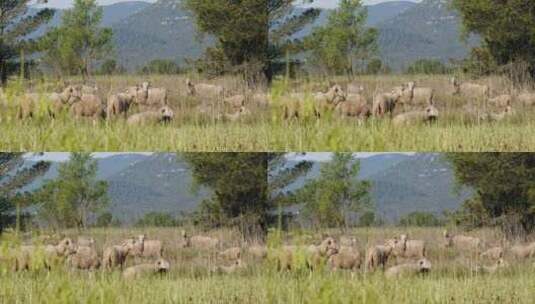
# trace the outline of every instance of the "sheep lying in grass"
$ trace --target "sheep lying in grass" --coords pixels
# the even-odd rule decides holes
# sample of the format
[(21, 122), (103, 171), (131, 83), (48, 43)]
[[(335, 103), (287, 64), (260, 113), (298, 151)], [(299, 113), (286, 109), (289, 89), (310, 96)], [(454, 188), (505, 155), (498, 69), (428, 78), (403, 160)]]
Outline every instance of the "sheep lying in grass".
[(135, 114), (129, 117), (126, 123), (131, 126), (136, 125), (143, 125), (156, 124), (164, 122), (168, 122), (172, 120), (174, 116), (174, 113), (172, 109), (166, 106), (165, 106), (156, 111), (148, 111)]
[(415, 263), (408, 263), (395, 266), (391, 267), (386, 270), (385, 275), (388, 278), (397, 278), (405, 276), (415, 275), (421, 273), (428, 273), (431, 269), (431, 262), (425, 258), (421, 259)]
[(89, 270), (95, 270), (99, 268), (101, 264), (101, 262), (97, 252), (94, 248), (87, 246), (78, 246), (74, 254), (70, 255), (67, 260), (67, 264), (74, 269)]
[(170, 263), (166, 260), (159, 258), (153, 263), (142, 264), (133, 266), (126, 268), (123, 272), (123, 278), (128, 280), (141, 278), (148, 275), (153, 275), (155, 274), (168, 272), (170, 268)]
[(393, 124), (396, 126), (407, 125), (417, 123), (428, 123), (437, 120), (439, 115), (439, 111), (435, 107), (431, 105), (422, 111), (413, 111), (400, 114), (396, 116), (393, 120)]

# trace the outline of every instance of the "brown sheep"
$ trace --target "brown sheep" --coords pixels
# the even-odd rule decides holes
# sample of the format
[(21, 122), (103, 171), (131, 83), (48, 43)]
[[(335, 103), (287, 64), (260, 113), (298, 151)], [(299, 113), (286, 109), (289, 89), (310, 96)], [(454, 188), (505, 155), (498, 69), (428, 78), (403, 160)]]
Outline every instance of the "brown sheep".
[(422, 240), (412, 240), (408, 239), (408, 235), (404, 234), (399, 236), (399, 240), (393, 249), (392, 255), (397, 258), (414, 259), (412, 258), (420, 259), (426, 257), (426, 242)]
[(345, 246), (341, 246), (339, 251), (335, 254), (331, 255), (328, 262), (329, 267), (334, 271), (341, 269), (356, 271), (360, 268), (362, 263), (360, 254), (357, 248)]
[(165, 106), (156, 111), (148, 111), (135, 114), (131, 116), (127, 119), (127, 124), (132, 126), (135, 125), (139, 125), (156, 124), (164, 122), (168, 122), (172, 120), (174, 116), (174, 113), (172, 109), (166, 106)]
[(261, 260), (266, 258), (268, 254), (268, 251), (266, 246), (258, 245), (252, 245), (247, 248), (247, 253), (248, 251), (249, 255), (256, 259), (257, 259)]
[(378, 94), (374, 97), (372, 111), (374, 116), (380, 118), (384, 117), (384, 115), (388, 114), (391, 116), (403, 93), (397, 90), (390, 93), (384, 93)]
[(524, 259), (531, 258), (535, 257), (535, 242), (533, 242), (533, 243), (525, 245), (516, 245), (512, 247), (511, 247), (510, 251), (513, 256), (518, 259)]
[(67, 260), (69, 266), (74, 269), (91, 270), (95, 270), (99, 268), (101, 263), (98, 254), (94, 248), (87, 246), (78, 246), (74, 254), (70, 255)]
[(395, 266), (391, 267), (385, 271), (385, 276), (388, 278), (398, 278), (404, 276), (411, 275), (415, 275), (421, 273), (428, 273), (431, 269), (431, 262), (425, 258), (421, 259), (415, 263), (408, 263)]
[(436, 120), (439, 115), (439, 111), (433, 106), (431, 105), (427, 107), (422, 111), (413, 111), (400, 114), (395, 117), (392, 122), (395, 126), (399, 126), (411, 124), (416, 123), (428, 123)]
[(504, 250), (503, 247), (499, 246), (495, 246), (497, 247), (493, 247), (480, 254), (481, 258), (486, 258), (492, 260), (496, 260), (496, 261), (503, 258), (504, 254)]
[(367, 104), (367, 100), (361, 95), (349, 94), (346, 101), (338, 103), (335, 109), (337, 113), (343, 117), (355, 117), (361, 120), (367, 120), (372, 114), (371, 108)]
[(111, 119), (120, 115), (124, 116), (126, 118), (131, 105), (134, 102), (136, 95), (131, 93), (119, 93), (117, 94), (113, 94), (108, 96), (107, 103), (107, 119)]
[(132, 254), (135, 250), (138, 240), (134, 239), (131, 239), (124, 242), (120, 245), (117, 245), (109, 247), (104, 250), (103, 257), (102, 265), (106, 270), (110, 270), (114, 268), (119, 267), (122, 269), (126, 261), (127, 256)]
[(319, 267), (322, 263), (330, 258), (334, 254), (338, 253), (339, 248), (337, 243), (335, 239), (331, 237), (328, 237), (322, 241), (319, 245), (312, 245), (307, 248), (307, 266), (313, 270)]
[(90, 117), (94, 119), (100, 118), (104, 118), (106, 113), (105, 106), (100, 97), (93, 95), (86, 94), (81, 97), (79, 101), (75, 102), (71, 107), (71, 112), (75, 118)]
[(190, 79), (186, 79), (186, 84), (189, 96), (199, 97), (204, 99), (208, 98), (223, 99), (225, 95), (225, 91), (223, 87), (219, 85), (215, 85), (207, 84), (202, 83), (194, 85)]
[(398, 239), (388, 240), (385, 245), (377, 245), (369, 248), (366, 255), (366, 262), (365, 260), (366, 271), (373, 271), (380, 267), (384, 269), (392, 252), (394, 248), (398, 246)]
[(346, 96), (341, 86), (339, 85), (334, 85), (325, 93), (317, 93), (313, 96), (316, 104), (315, 107), (316, 114), (319, 118), (323, 112), (328, 111), (334, 110), (337, 105), (341, 102), (346, 101)]
[(493, 98), (489, 98), (488, 101), (488, 103), (497, 107), (504, 108), (512, 105), (512, 96), (508, 94), (502, 94), (504, 95), (500, 95)]
[(170, 268), (170, 263), (166, 260), (159, 258), (154, 263), (137, 265), (126, 268), (123, 272), (123, 278), (128, 280), (133, 279), (137, 279), (150, 274), (155, 274), (168, 272)]

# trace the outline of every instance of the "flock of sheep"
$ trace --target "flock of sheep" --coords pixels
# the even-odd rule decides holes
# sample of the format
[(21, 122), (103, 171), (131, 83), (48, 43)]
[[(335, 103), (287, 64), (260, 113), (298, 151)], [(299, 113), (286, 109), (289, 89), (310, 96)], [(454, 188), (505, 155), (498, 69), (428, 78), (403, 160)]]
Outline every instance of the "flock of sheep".
[[(349, 83), (345, 92), (341, 85), (335, 84), (325, 93), (317, 93), (312, 95), (314, 114), (319, 118), (326, 110), (333, 111), (342, 117), (352, 117), (362, 121), (366, 120), (371, 117), (382, 118), (386, 116), (391, 117), (394, 125), (400, 125), (421, 122), (428, 122), (436, 120), (440, 114), (436, 106), (436, 93), (434, 88), (428, 87), (418, 87), (415, 82), (409, 82), (393, 88), (390, 92), (375, 92), (370, 103), (364, 94), (365, 88), (361, 85)], [(462, 107), (465, 113), (480, 120), (499, 121), (513, 114), (513, 105), (526, 106), (535, 106), (535, 93), (523, 92), (515, 95), (503, 94), (492, 97), (490, 86), (467, 82), (461, 82), (455, 77), (450, 80), (448, 92), (452, 97), (460, 96), (469, 102)], [(284, 119), (297, 118), (304, 114), (306, 93), (292, 93), (284, 98)], [(394, 116), (395, 110), (399, 108), (402, 113)], [(495, 111), (487, 110), (492, 107)], [(486, 106), (481, 107), (480, 102)]]
[[(155, 124), (172, 120), (174, 116), (174, 112), (169, 102), (169, 89), (152, 87), (148, 81), (137, 85), (129, 87), (118, 93), (109, 94), (106, 98), (102, 98), (97, 87), (82, 85), (67, 85), (61, 93), (49, 93), (45, 94), (31, 93), (24, 94), (18, 98), (18, 111), (17, 115), (19, 119), (28, 119), (36, 116), (36, 112), (43, 108), (44, 103), (48, 115), (53, 118), (66, 111), (76, 118), (88, 117), (94, 120), (106, 118), (110, 120), (121, 117), (126, 119), (129, 125)], [(245, 108), (246, 101), (259, 104), (267, 104), (267, 95), (259, 93), (241, 94), (230, 95), (230, 91), (219, 85), (201, 83), (195, 84), (188, 78), (185, 83), (187, 96), (201, 100), (198, 110), (202, 113), (212, 108), (209, 104), (214, 100), (219, 101), (231, 109), (232, 113), (225, 113), (224, 117), (230, 120), (236, 120), (251, 112)], [(132, 106), (137, 106), (139, 113), (130, 114)]]
[[(423, 240), (411, 239), (405, 234), (386, 240), (383, 244), (371, 245), (362, 253), (355, 237), (341, 236), (338, 241), (332, 237), (327, 237), (318, 245), (302, 246), (290, 245), (274, 248), (256, 244), (252, 245), (245, 244), (237, 247), (223, 248), (223, 242), (216, 238), (199, 235), (189, 237), (183, 230), (176, 244), (171, 244), (158, 240), (150, 240), (143, 235), (127, 239), (115, 245), (105, 247), (100, 255), (97, 251), (94, 239), (81, 237), (75, 242), (69, 238), (65, 238), (55, 245), (35, 246), (23, 246), (13, 249), (14, 262), (13, 269), (18, 271), (31, 269), (38, 251), (44, 252), (45, 267), (51, 269), (55, 265), (65, 264), (72, 269), (87, 270), (102, 269), (106, 271), (120, 269), (125, 279), (136, 278), (152, 274), (170, 271), (170, 262), (164, 258), (171, 253), (166, 246), (180, 249), (191, 248), (208, 251), (225, 263), (210, 270), (225, 273), (231, 273), (246, 267), (243, 258), (258, 262), (269, 259), (275, 262), (279, 271), (290, 271), (294, 269), (299, 256), (303, 256), (308, 269), (314, 270), (324, 266), (333, 271), (342, 270), (372, 272), (381, 269), (385, 271), (385, 276), (389, 278), (428, 272), (432, 266), (428, 256), (428, 244)], [(491, 265), (479, 265), (475, 270), (479, 272), (492, 273), (508, 266), (506, 259), (526, 260), (535, 257), (535, 243), (516, 245), (505, 248), (501, 246), (488, 246), (480, 238), (462, 235), (454, 235), (444, 230), (442, 248), (451, 248), (463, 256), (480, 261), (491, 262)], [(136, 260), (150, 261), (125, 268), (127, 257), (131, 257)], [(394, 260), (394, 266), (387, 267), (390, 260)]]

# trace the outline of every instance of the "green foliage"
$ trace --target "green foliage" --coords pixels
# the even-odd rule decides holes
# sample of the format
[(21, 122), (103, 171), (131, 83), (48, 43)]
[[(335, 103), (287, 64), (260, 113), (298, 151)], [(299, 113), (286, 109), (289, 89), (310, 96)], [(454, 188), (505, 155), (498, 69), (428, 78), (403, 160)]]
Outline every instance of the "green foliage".
[(299, 199), (303, 204), (303, 212), (305, 216), (309, 218), (316, 227), (334, 227), (349, 226), (351, 213), (361, 213), (371, 207), (371, 200), (370, 193), (371, 183), (368, 181), (361, 181), (357, 180), (360, 169), (360, 161), (356, 159), (351, 153), (335, 153), (331, 161), (321, 165), (321, 174), (318, 178), (308, 181), (299, 192)]
[(407, 74), (424, 74), (429, 75), (446, 74), (452, 72), (448, 67), (438, 60), (426, 59), (420, 59), (411, 64), (407, 69)]
[(370, 75), (377, 75), (381, 73), (386, 74), (390, 72), (390, 70), (388, 66), (384, 65), (382, 61), (378, 58), (375, 58), (370, 60), (366, 66), (365, 74)]
[(91, 218), (98, 214), (107, 207), (109, 202), (107, 194), (108, 187), (107, 182), (97, 180), (98, 162), (88, 153), (72, 153), (68, 162), (60, 164), (58, 171), (58, 178), (46, 181), (36, 194), (35, 200), (39, 202), (39, 207), (38, 212), (40, 217), (48, 223), (52, 228), (70, 228), (74, 227), (82, 229), (89, 227), (89, 222)]
[(50, 167), (50, 163), (41, 161), (36, 163), (31, 166), (25, 166), (25, 162), (23, 153), (9, 153), (0, 153), (0, 232), (7, 227), (15, 224), (18, 232), (21, 222), (21, 216), (24, 216), (22, 208), (29, 206), (32, 202), (29, 193), (20, 193), (21, 189), (30, 184), (36, 179), (46, 173)]
[(528, 70), (532, 77), (535, 76), (535, 54), (531, 51), (535, 46), (535, 2), (531, 1), (516, 1), (485, 0), (475, 1), (453, 0), (452, 4), (460, 13), (462, 18), (466, 33), (471, 32), (481, 35), (484, 42), (482, 47), (485, 51), (486, 55), (490, 55), (491, 59), (499, 66), (506, 65), (512, 63), (523, 62), (528, 65)]
[(433, 214), (428, 212), (420, 212), (416, 211), (418, 212), (413, 212), (406, 215), (399, 219), (399, 223), (401, 226), (424, 227), (434, 227), (439, 226), (443, 223)]
[(178, 226), (178, 222), (174, 216), (168, 213), (156, 212), (151, 212), (146, 214), (140, 219), (136, 222), (135, 227), (172, 227)]
[(363, 227), (370, 227), (379, 226), (383, 224), (383, 221), (379, 218), (377, 216), (375, 212), (373, 211), (365, 211), (359, 216), (358, 225), (358, 226)]
[[(28, 15), (28, 5), (35, 4), (35, 1), (27, 0), (4, 0), (0, 2), (0, 85), (5, 84), (9, 75), (16, 73), (21, 66), (20, 57), (22, 49), (27, 55), (35, 50), (33, 41), (26, 37), (34, 32), (43, 24), (47, 22), (52, 18), (54, 11), (50, 9), (40, 9), (36, 14)], [(37, 3), (44, 2), (39, 0)]]
[(454, 166), (456, 179), (459, 184), (474, 188), (477, 195), (474, 199), (467, 202), (463, 208), (464, 214), (476, 217), (477, 221), (468, 216), (469, 224), (491, 224), (500, 226), (504, 232), (510, 235), (518, 235), (532, 232), (535, 228), (535, 155), (528, 153), (464, 153), (462, 154), (448, 154), (447, 157)]
[(96, 0), (75, 0), (73, 4), (73, 8), (65, 11), (62, 17), (62, 22), (60, 26), (48, 32), (41, 43), (40, 47), (44, 54), (43, 59), (47, 64), (51, 66), (58, 75), (81, 75), (85, 77), (91, 75), (91, 70), (97, 61), (105, 58), (111, 53), (113, 48), (112, 39), (113, 34), (111, 28), (101, 28), (100, 25), (102, 18), (102, 8), (98, 6)]
[(322, 27), (315, 28), (309, 37), (305, 39), (305, 49), (310, 51), (310, 57), (309, 62), (313, 62), (320, 65), (326, 72), (338, 74), (345, 73), (350, 76), (355, 75), (357, 71), (364, 71), (366, 67), (367, 62), (377, 49), (377, 39), (378, 33), (376, 29), (370, 28), (366, 28), (367, 10), (363, 5), (361, 0), (342, 0), (336, 10), (332, 12), (326, 25)]
[(186, 153), (181, 155), (190, 164), (195, 184), (209, 187), (213, 192), (212, 199), (204, 201), (199, 210), (200, 213), (213, 219), (208, 222), (216, 227), (223, 226), (236, 226), (244, 233), (249, 233), (251, 229), (261, 229), (265, 231), (269, 222), (269, 212), (271, 208), (267, 195), (268, 187), (267, 179), (268, 161), (269, 156), (265, 153)]
[(117, 227), (121, 226), (121, 222), (118, 219), (114, 218), (111, 212), (102, 212), (97, 218), (94, 225), (96, 227)]
[(180, 74), (181, 70), (178, 64), (171, 60), (159, 59), (155, 59), (157, 60), (153, 60), (143, 67), (141, 68), (140, 73), (147, 75), (150, 74), (160, 74), (165, 75)]
[(126, 73), (126, 69), (122, 66), (118, 64), (116, 60), (112, 59), (108, 59), (102, 63), (98, 71), (97, 70), (97, 74), (102, 75), (118, 75)]

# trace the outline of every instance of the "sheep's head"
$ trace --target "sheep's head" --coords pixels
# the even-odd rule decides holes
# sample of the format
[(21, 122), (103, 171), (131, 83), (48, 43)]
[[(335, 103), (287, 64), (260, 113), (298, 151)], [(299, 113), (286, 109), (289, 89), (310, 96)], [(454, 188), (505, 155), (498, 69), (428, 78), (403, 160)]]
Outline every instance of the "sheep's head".
[(329, 102), (335, 104), (337, 104), (346, 100), (346, 95), (344, 91), (340, 85), (336, 84), (329, 89), (329, 90), (326, 94)]
[(439, 115), (439, 112), (437, 108), (431, 105), (427, 107), (426, 107), (425, 111), (427, 120), (429, 121), (433, 121), (437, 119)]
[(196, 95), (195, 85), (194, 85), (190, 79), (186, 79), (186, 82), (187, 92), (189, 96), (193, 96)]
[(59, 242), (59, 243), (56, 247), (59, 254), (66, 256), (72, 254), (74, 254), (76, 251), (76, 246), (72, 239), (68, 238), (64, 238), (63, 240)]
[(174, 111), (170, 108), (167, 106), (163, 106), (165, 107), (160, 108), (159, 112), (161, 117), (161, 119), (163, 122), (167, 122), (171, 121), (174, 117)]
[(322, 242), (319, 246), (319, 250), (321, 255), (326, 256), (328, 257), (337, 253), (338, 253), (338, 247), (337, 243), (335, 239), (331, 237), (329, 237), (322, 241)]
[(170, 269), (170, 264), (167, 260), (160, 258), (155, 263), (155, 265), (156, 271), (161, 273), (166, 272)]
[(424, 258), (425, 259), (421, 259), (417, 262), (418, 264), (418, 268), (420, 272), (427, 272), (431, 270), (431, 262), (428, 260)]

